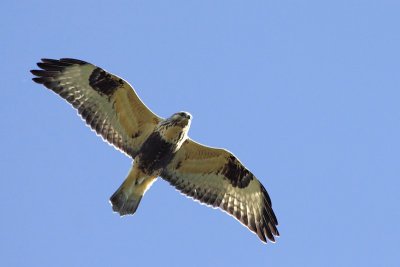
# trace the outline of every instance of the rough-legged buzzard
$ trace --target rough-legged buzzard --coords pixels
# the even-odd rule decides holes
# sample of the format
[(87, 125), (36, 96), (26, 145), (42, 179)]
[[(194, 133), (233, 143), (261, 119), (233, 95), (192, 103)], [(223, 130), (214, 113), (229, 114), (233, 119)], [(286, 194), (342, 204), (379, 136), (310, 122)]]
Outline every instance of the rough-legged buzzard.
[(126, 179), (110, 199), (113, 210), (121, 215), (134, 214), (143, 195), (157, 178), (161, 177), (186, 195), (209, 206), (221, 209), (234, 217), (256, 234), (265, 243), (268, 239), (273, 242), (279, 234), (277, 227), (278, 223), (268, 194), (264, 187), (249, 170), (248, 171), (235, 156), (227, 150), (205, 146), (190, 139), (187, 134), (191, 123), (191, 115), (186, 112), (179, 112), (166, 119), (159, 117), (146, 107), (129, 84), (122, 79), (92, 64), (76, 59), (63, 58), (59, 60), (43, 59), (37, 65), (42, 69), (30, 71), (36, 76), (33, 80), (57, 93), (74, 107), (85, 121), (98, 135), (134, 160), (134, 164)]

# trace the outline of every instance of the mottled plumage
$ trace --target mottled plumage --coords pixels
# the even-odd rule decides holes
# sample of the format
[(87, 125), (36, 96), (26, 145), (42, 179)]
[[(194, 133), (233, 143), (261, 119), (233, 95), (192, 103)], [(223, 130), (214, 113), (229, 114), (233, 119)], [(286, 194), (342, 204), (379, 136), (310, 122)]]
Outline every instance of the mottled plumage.
[(37, 65), (42, 69), (30, 71), (35, 75), (34, 81), (47, 87), (69, 102), (92, 129), (105, 140), (132, 158), (134, 163), (126, 179), (110, 199), (113, 209), (121, 215), (134, 214), (144, 194), (158, 177), (162, 177), (181, 192), (194, 199), (209, 206), (221, 209), (234, 217), (256, 234), (263, 241), (275, 241), (275, 236), (280, 236), (277, 227), (278, 223), (268, 193), (258, 180), (233, 154), (226, 150), (202, 145), (190, 139), (187, 135), (191, 121), (191, 115), (186, 112), (177, 112), (167, 119), (160, 118), (144, 105), (131, 86), (124, 80), (96, 66), (80, 60), (64, 58), (59, 60), (43, 59)]

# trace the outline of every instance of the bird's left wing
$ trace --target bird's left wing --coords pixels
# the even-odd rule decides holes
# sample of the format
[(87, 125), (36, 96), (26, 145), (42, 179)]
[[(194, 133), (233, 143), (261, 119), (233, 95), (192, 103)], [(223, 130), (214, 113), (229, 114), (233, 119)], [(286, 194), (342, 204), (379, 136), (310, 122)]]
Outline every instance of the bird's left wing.
[(160, 177), (166, 180), (180, 191), (190, 197), (200, 202), (213, 207), (221, 209), (234, 217), (256, 234), (262, 241), (266, 242), (267, 238), (273, 242), (275, 241), (274, 236), (280, 236), (276, 227), (278, 223), (272, 207), (271, 201), (266, 190), (251, 172), (247, 170), (235, 156), (229, 152), (223, 149), (213, 148), (205, 146), (188, 139), (184, 143), (171, 162), (164, 170)]
[(162, 119), (156, 115), (142, 102), (128, 82), (92, 64), (76, 59), (63, 58), (59, 60), (49, 59), (42, 59), (42, 62), (36, 64), (43, 70), (32, 70), (31, 73), (38, 77), (33, 78), (34, 81), (47, 87), (59, 95), (72, 105), (91, 128), (105, 140), (130, 156), (134, 158), (143, 142), (150, 134)]

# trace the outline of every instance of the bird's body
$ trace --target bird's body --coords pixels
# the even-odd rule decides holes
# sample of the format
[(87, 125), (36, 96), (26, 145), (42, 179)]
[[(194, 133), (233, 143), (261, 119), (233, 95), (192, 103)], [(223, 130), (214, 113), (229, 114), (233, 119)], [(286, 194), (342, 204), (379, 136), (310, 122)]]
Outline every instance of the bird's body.
[(170, 118), (159, 123), (154, 131), (144, 142), (134, 160), (135, 163), (130, 171), (126, 180), (110, 199), (114, 210), (122, 215), (133, 214), (136, 210), (142, 197), (147, 190), (162, 172), (162, 171), (171, 161), (184, 142), (187, 138), (188, 129), (189, 131), (191, 115), (185, 112), (180, 112), (175, 114)]
[(124, 80), (102, 69), (84, 61), (73, 59), (42, 59), (38, 66), (43, 69), (30, 71), (36, 76), (33, 80), (52, 90), (70, 103), (93, 130), (105, 140), (132, 158), (134, 163), (126, 179), (110, 199), (113, 209), (121, 215), (134, 214), (143, 196), (157, 178), (161, 177), (186, 195), (204, 204), (221, 209), (234, 217), (259, 236), (262, 241), (270, 240), (275, 241), (274, 236), (280, 236), (276, 227), (278, 223), (272, 208), (271, 201), (266, 190), (251, 172), (245, 168), (235, 156), (227, 150), (205, 146), (191, 140), (188, 136), (192, 116), (186, 112), (177, 112), (167, 119), (160, 118), (144, 105), (131, 86)]

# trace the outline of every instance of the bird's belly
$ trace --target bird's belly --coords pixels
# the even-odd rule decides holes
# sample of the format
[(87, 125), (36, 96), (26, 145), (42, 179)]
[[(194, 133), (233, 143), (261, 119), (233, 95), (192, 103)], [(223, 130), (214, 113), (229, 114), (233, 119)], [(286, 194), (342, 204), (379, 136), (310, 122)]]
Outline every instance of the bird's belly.
[(154, 175), (158, 173), (165, 167), (166, 167), (173, 158), (177, 147), (177, 144), (169, 143), (162, 138), (159, 133), (155, 132), (149, 136), (149, 137), (144, 143), (138, 154), (135, 158), (135, 162), (142, 171), (149, 175)]

